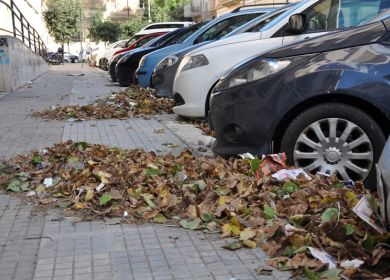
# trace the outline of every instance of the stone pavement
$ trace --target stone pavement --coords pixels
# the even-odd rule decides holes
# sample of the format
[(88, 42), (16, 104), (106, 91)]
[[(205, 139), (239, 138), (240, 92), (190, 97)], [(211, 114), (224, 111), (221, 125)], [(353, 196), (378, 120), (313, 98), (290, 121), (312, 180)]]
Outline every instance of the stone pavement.
[[(179, 228), (148, 224), (138, 225), (116, 224), (116, 219), (112, 220), (74, 223), (71, 218), (64, 218), (59, 210), (50, 210), (47, 215), (35, 211), (33, 206), (24, 204), (19, 198), (0, 194), (0, 280), (92, 279), (225, 279), (288, 279), (289, 274), (273, 270), (272, 275), (257, 275), (255, 269), (264, 267), (265, 254), (259, 249), (231, 251), (220, 248), (225, 241), (215, 236)], [(53, 105), (76, 104), (87, 104), (118, 89), (108, 81), (106, 73), (98, 70), (87, 68), (81, 69), (78, 64), (57, 66), (32, 83), (31, 87), (26, 87), (14, 92), (0, 95), (0, 158), (6, 158), (34, 149), (40, 149), (52, 144), (69, 139), (129, 148), (138, 148), (163, 152), (177, 152), (184, 148), (196, 148), (211, 140), (190, 125), (181, 124), (173, 116), (162, 116), (148, 119), (136, 118), (125, 120), (108, 120), (79, 122), (45, 121), (30, 117), (31, 110), (41, 110)]]

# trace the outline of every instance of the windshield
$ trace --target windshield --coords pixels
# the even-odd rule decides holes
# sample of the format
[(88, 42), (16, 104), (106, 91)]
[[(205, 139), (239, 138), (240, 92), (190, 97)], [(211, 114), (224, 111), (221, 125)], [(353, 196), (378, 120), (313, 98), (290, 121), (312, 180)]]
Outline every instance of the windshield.
[[(304, 11), (300, 12), (295, 9), (293, 12), (291, 10), (284, 13), (263, 27), (261, 31), (267, 30), (274, 26), (281, 21), (285, 22), (293, 13), (301, 13), (305, 15), (305, 29), (303, 33), (320, 32), (342, 29), (357, 26), (371, 21), (379, 14), (390, 7), (390, 0), (323, 0), (316, 2)], [(287, 34), (292, 35), (288, 33), (288, 23), (285, 23), (284, 27), (278, 30), (275, 34), (282, 36), (287, 30)]]
[(199, 36), (196, 38), (195, 42), (198, 43), (212, 40), (216, 40), (221, 38), (227, 34), (231, 32), (243, 24), (265, 13), (260, 12), (259, 13), (241, 14), (243, 15), (234, 16), (224, 19), (218, 22), (212, 26)]
[(175, 38), (174, 37), (170, 43), (171, 44), (181, 43), (183, 42), (189, 37), (197, 31), (204, 25), (209, 22), (207, 21), (201, 23), (196, 25), (189, 28), (188, 28), (187, 32), (185, 32), (178, 34)]
[(261, 21), (257, 24), (253, 26), (246, 31), (244, 32), (259, 32), (263, 27), (276, 18), (282, 13), (285, 11), (283, 10), (279, 12), (278, 12), (262, 21)]
[(129, 39), (126, 43), (124, 47), (128, 47), (136, 41), (141, 37), (145, 35), (135, 35)]

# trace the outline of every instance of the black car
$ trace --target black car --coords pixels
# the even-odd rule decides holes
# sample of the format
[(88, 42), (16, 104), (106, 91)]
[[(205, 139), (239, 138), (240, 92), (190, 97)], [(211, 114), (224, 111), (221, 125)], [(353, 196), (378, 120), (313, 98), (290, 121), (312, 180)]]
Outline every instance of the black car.
[(200, 28), (207, 22), (202, 22), (183, 29), (182, 32), (177, 33), (176, 35), (167, 40), (163, 43), (153, 48), (149, 48), (135, 52), (130, 53), (120, 59), (116, 65), (115, 69), (116, 75), (118, 81), (121, 86), (127, 86), (135, 81), (135, 72), (138, 67), (140, 61), (143, 56), (157, 50), (183, 41), (198, 30)]
[[(241, 64), (220, 81), (215, 88), (210, 101), (209, 124), (216, 134), (216, 141), (213, 151), (217, 154), (228, 156), (248, 152), (260, 155), (278, 151), (286, 152), (289, 163), (312, 172), (318, 172), (330, 174), (336, 173), (341, 179), (365, 179), (368, 185), (375, 184), (374, 164), (378, 161), (386, 139), (390, 132), (390, 16), (372, 23), (289, 45), (261, 55)], [(304, 28), (304, 18), (299, 18), (290, 24), (290, 28)]]
[[(141, 48), (144, 49), (151, 49), (153, 50), (169, 41), (177, 35), (185, 31), (186, 28), (179, 28), (163, 35), (157, 39), (152, 44), (147, 47), (141, 46), (140, 49), (135, 49), (125, 52), (116, 55), (112, 57), (110, 61), (108, 62), (107, 67), (112, 81), (115, 82), (117, 81), (117, 77), (115, 72), (115, 68), (117, 63), (122, 57), (131, 53), (139, 51)], [(136, 35), (132, 37), (133, 39)], [(140, 37), (143, 35), (139, 35)]]

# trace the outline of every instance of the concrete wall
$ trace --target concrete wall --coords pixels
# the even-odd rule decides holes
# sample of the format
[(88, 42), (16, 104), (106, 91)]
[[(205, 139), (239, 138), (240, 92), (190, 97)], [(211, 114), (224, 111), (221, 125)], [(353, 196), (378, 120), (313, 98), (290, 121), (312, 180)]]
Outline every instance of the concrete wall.
[(18, 39), (8, 36), (0, 35), (0, 91), (12, 91), (24, 85), (25, 83), (34, 79), (48, 70), (49, 66), (44, 59), (33, 52)]

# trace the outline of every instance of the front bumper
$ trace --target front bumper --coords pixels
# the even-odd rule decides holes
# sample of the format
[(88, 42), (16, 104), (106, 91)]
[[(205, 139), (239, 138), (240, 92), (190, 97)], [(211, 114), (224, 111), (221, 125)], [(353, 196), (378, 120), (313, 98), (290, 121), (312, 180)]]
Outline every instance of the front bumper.
[(179, 62), (174, 65), (169, 67), (166, 67), (160, 70), (155, 70), (152, 76), (152, 85), (154, 89), (155, 87), (156, 92), (156, 96), (163, 97), (167, 97), (172, 98), (173, 96), (173, 87), (175, 76), (178, 66)]
[(115, 82), (117, 81), (116, 72), (116, 62), (111, 62), (108, 66), (109, 71), (109, 75), (110, 75), (112, 81)]
[(257, 155), (267, 154), (272, 152), (272, 142), (276, 127), (286, 112), (301, 100), (300, 96), (292, 88), (287, 86), (280, 80), (273, 79), (265, 81), (248, 84), (225, 90), (211, 95), (210, 100), (210, 110), (208, 118), (210, 128), (215, 131), (216, 141), (213, 148), (214, 153), (224, 156), (236, 155), (248, 152)]
[(141, 67), (136, 70), (136, 76), (138, 83), (139, 86), (147, 88), (147, 87), (151, 87), (151, 78), (153, 70), (153, 69), (146, 67)]
[(184, 103), (173, 108), (174, 113), (185, 117), (198, 118), (206, 118), (206, 104), (208, 95), (211, 89), (220, 77), (212, 71), (210, 65), (206, 66), (190, 69), (181, 73), (175, 77), (174, 81), (173, 90), (174, 95), (177, 94), (183, 97)]

